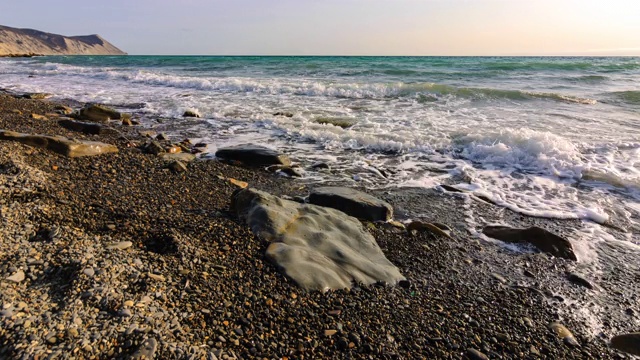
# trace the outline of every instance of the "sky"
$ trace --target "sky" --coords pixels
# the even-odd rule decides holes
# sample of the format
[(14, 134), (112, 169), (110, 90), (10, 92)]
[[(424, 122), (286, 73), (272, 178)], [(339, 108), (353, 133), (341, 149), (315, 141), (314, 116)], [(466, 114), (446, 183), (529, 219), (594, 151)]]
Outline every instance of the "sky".
[(99, 34), (129, 54), (240, 55), (433, 55), (495, 56), (506, 55), (640, 55), (640, 0), (179, 0), (22, 0), (18, 1), (4, 0), (0, 2), (0, 24), (13, 27), (30, 28), (66, 35)]

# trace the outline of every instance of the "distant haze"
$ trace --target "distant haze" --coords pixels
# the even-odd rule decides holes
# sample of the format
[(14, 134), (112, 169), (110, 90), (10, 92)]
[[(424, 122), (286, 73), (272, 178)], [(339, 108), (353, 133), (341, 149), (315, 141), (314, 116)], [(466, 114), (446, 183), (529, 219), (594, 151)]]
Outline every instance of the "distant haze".
[(630, 55), (640, 56), (640, 0), (360, 0), (120, 0), (98, 1), (74, 0), (33, 0), (7, 1), (0, 3), (0, 24), (20, 28), (30, 28), (66, 35), (99, 34), (121, 49), (132, 54), (291, 55)]

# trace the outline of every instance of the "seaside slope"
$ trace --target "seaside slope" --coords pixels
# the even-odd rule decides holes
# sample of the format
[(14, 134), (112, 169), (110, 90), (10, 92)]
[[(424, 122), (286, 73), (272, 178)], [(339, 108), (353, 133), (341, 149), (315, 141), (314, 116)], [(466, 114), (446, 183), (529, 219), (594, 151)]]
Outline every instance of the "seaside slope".
[(116, 47), (98, 35), (92, 35), (68, 37), (61, 35), (43, 32), (38, 30), (28, 29), (20, 29), (0, 25), (0, 56), (39, 55), (126, 55), (126, 53)]

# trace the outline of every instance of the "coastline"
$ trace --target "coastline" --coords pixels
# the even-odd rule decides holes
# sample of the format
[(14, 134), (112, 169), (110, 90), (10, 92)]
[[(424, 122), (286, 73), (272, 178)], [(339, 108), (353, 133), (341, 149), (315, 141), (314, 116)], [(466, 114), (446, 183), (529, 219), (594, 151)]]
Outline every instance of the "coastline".
[[(0, 129), (100, 141), (118, 146), (118, 153), (73, 159), (13, 142), (0, 141), (2, 191), (7, 193), (2, 201), (3, 239), (1, 264), (3, 279), (22, 269), (28, 277), (17, 283), (1, 281), (1, 300), (5, 312), (0, 319), (0, 357), (31, 357), (72, 354), (80, 358), (129, 357), (152, 337), (157, 343), (156, 358), (186, 358), (191, 355), (239, 358), (462, 358), (480, 352), (491, 358), (555, 358), (578, 359), (621, 357), (602, 340), (591, 335), (583, 324), (567, 315), (553, 286), (573, 287), (578, 296), (589, 297), (588, 290), (561, 280), (574, 264), (542, 254), (517, 254), (496, 244), (481, 242), (464, 231), (464, 203), (453, 194), (412, 190), (375, 194), (391, 202), (400, 216), (418, 201), (430, 201), (433, 220), (453, 228), (452, 239), (421, 233), (412, 236), (382, 224), (367, 225), (390, 261), (410, 280), (410, 288), (374, 286), (322, 293), (302, 291), (263, 257), (266, 246), (229, 212), (229, 200), (236, 187), (226, 179), (233, 178), (275, 195), (304, 196), (309, 192), (306, 185), (262, 171), (206, 160), (192, 162), (185, 173), (172, 173), (161, 158), (141, 152), (137, 146), (147, 141), (137, 127), (113, 125), (118, 131), (102, 135), (84, 135), (58, 126), (56, 119), (34, 119), (30, 114), (53, 114), (56, 104), (43, 100), (17, 99), (9, 95), (0, 95)], [(507, 216), (513, 225), (540, 224), (562, 232), (572, 222), (530, 218), (484, 204), (473, 204), (486, 217)], [(566, 345), (548, 326), (558, 320), (573, 332), (579, 346)], [(131, 240), (131, 248), (109, 249), (109, 244)], [(60, 232), (49, 241), (38, 235), (55, 228)], [(524, 270), (535, 276), (530, 280)]]

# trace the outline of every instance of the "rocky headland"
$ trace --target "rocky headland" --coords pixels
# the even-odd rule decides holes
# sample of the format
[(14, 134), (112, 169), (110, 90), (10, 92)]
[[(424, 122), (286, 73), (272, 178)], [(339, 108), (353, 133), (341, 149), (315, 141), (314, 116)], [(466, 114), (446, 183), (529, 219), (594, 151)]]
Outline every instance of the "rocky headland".
[(61, 35), (44, 32), (32, 29), (19, 29), (0, 25), (0, 57), (4, 56), (9, 57), (23, 57), (43, 55), (126, 55), (126, 53), (116, 47), (98, 35), (73, 36), (69, 37)]
[[(296, 180), (300, 167), (284, 153), (256, 146), (219, 149), (216, 158), (198, 158), (203, 145), (138, 124), (137, 118), (100, 105), (49, 102), (43, 94), (1, 94), (0, 100), (0, 358), (255, 359), (293, 358), (430, 359), (595, 359), (624, 358), (638, 350), (637, 338), (626, 320), (639, 312), (635, 292), (612, 293), (611, 319), (601, 334), (593, 334), (577, 314), (597, 291), (608, 291), (580, 274), (571, 244), (563, 238), (573, 222), (528, 218), (478, 200), (471, 208), (491, 220), (508, 222), (512, 227), (486, 227), (485, 234), (505, 242), (530, 243), (532, 252), (513, 252), (497, 242), (482, 241), (468, 233), (464, 212), (470, 210), (452, 186), (432, 191), (365, 192), (337, 187), (318, 187)], [(418, 206), (429, 214), (424, 219), (410, 219), (408, 214)], [(583, 301), (567, 303), (565, 293)], [(330, 164), (312, 164), (314, 168), (330, 169)]]

